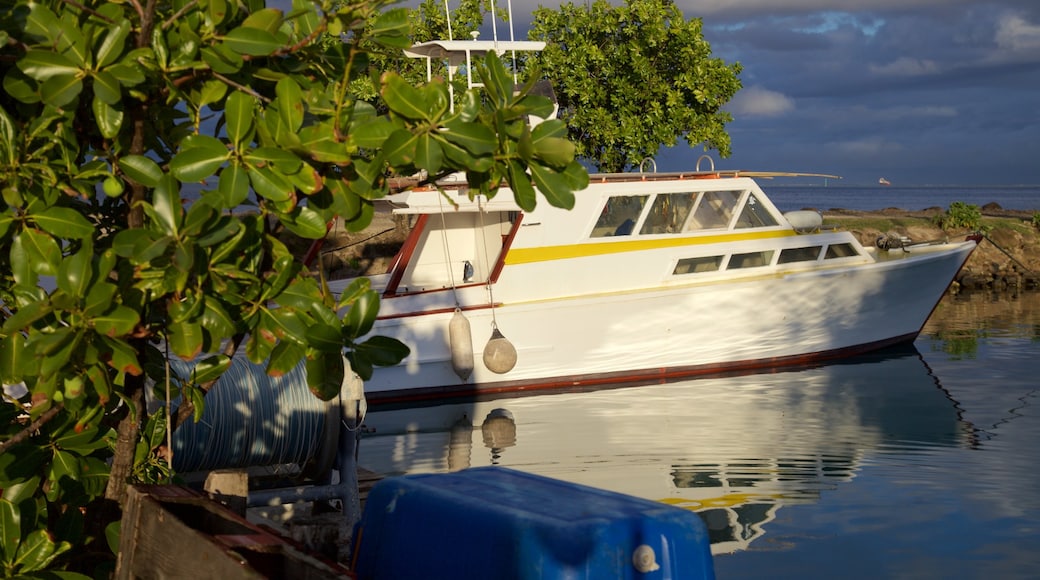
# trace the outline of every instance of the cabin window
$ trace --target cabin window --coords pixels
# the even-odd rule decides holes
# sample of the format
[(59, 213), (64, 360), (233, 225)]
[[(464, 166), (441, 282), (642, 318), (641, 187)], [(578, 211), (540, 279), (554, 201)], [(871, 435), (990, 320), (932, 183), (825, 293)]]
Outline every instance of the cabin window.
[(769, 211), (758, 199), (754, 194), (750, 194), (740, 215), (737, 221), (736, 228), (757, 228), (762, 227), (777, 226), (778, 222)]
[(623, 236), (632, 234), (648, 198), (648, 194), (638, 196), (613, 196), (608, 199), (594, 228), (591, 237)]
[(722, 262), (723, 256), (710, 256), (680, 259), (677, 263), (673, 271), (674, 276), (675, 275), (718, 271)]
[(657, 194), (639, 234), (647, 235), (676, 233), (680, 232), (696, 200), (697, 193), (676, 193), (672, 194)]
[(841, 244), (837, 244), (829, 245), (826, 252), (825, 258), (830, 259), (850, 257), (858, 255), (856, 251), (850, 243), (843, 243)]
[(705, 229), (727, 228), (729, 224), (742, 192), (738, 191), (712, 191), (703, 193), (694, 211), (694, 216), (686, 231)]
[(809, 246), (811, 247), (791, 248), (783, 249), (778, 260), (778, 264), (783, 264), (810, 261), (815, 261), (819, 256), (823, 246)]
[(730, 259), (727, 269), (741, 269), (765, 266), (770, 265), (774, 251), (769, 250), (767, 251), (753, 252), (747, 253), (733, 254)]

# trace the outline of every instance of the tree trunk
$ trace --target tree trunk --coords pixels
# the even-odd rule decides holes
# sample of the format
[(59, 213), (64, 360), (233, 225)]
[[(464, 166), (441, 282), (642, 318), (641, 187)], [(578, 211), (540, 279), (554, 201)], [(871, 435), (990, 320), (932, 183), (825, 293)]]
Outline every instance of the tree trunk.
[(139, 436), (141, 422), (145, 408), (144, 385), (144, 375), (127, 377), (125, 392), (127, 399), (132, 404), (118, 426), (117, 433), (117, 441), (105, 494), (105, 498), (123, 505), (127, 493), (126, 489), (132, 473), (134, 461), (136, 444)]

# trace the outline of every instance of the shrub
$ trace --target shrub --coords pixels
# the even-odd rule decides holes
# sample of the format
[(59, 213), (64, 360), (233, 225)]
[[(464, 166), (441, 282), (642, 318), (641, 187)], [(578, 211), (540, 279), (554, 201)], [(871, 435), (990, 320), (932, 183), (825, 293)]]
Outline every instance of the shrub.
[(934, 219), (935, 224), (944, 230), (959, 229), (966, 229), (974, 231), (986, 231), (988, 228), (982, 224), (982, 214), (980, 208), (976, 205), (957, 201), (952, 203), (947, 211), (938, 215)]

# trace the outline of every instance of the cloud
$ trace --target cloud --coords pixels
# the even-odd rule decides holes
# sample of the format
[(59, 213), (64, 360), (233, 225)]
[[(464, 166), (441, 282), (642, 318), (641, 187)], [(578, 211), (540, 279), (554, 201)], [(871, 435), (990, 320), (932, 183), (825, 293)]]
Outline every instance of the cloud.
[(899, 57), (895, 61), (882, 65), (870, 65), (869, 70), (874, 73), (887, 76), (897, 76), (906, 77), (930, 75), (938, 72), (939, 66), (935, 61), (928, 59), (923, 59), (908, 57)]
[(777, 117), (793, 111), (795, 107), (794, 101), (781, 93), (773, 91), (758, 86), (744, 87), (737, 93), (726, 109), (735, 115), (753, 117)]
[(1032, 24), (1019, 15), (1012, 15), (1008, 14), (1001, 18), (998, 23), (995, 38), (997, 45), (1003, 49), (1014, 51), (1035, 51), (1040, 48), (1040, 25)]
[(828, 146), (848, 155), (870, 157), (899, 151), (903, 149), (902, 145), (896, 142), (880, 137), (874, 136), (859, 139), (834, 142), (829, 144)]

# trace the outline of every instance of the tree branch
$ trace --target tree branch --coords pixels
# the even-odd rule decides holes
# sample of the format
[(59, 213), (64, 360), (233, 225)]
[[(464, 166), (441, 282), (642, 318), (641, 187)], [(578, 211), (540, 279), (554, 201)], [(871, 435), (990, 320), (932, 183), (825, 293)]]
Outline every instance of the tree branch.
[(59, 403), (46, 411), (39, 417), (14, 436), (0, 444), (0, 453), (4, 453), (9, 449), (29, 438), (31, 434), (39, 430), (45, 424), (55, 417), (63, 408), (63, 403)]

